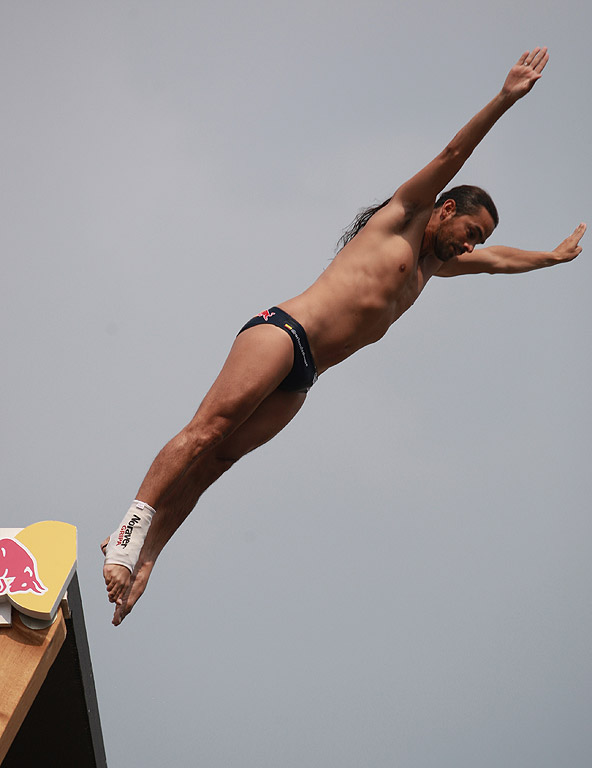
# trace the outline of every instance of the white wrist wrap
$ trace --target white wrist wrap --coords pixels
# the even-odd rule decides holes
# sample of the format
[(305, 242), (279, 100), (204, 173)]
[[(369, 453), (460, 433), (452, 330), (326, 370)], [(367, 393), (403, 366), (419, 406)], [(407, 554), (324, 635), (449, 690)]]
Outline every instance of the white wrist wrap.
[(126, 515), (114, 533), (110, 536), (106, 550), (105, 563), (123, 565), (133, 572), (153, 517), (155, 510), (147, 504), (138, 500), (134, 500)]

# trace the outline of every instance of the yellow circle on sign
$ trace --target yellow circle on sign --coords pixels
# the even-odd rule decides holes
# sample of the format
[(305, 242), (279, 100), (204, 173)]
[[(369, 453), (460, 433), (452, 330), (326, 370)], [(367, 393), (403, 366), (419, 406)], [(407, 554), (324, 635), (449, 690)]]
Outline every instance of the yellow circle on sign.
[(76, 526), (58, 521), (44, 521), (28, 526), (18, 533), (14, 538), (25, 546), (36, 560), (38, 580), (48, 589), (41, 594), (30, 592), (8, 594), (9, 601), (20, 611), (35, 618), (46, 620), (53, 618), (76, 567), (77, 551)]

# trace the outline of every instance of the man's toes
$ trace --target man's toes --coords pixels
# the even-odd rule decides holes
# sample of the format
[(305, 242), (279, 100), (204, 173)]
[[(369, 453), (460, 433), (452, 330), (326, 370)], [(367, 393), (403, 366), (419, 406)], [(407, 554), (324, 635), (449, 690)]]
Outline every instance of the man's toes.
[(104, 569), (103, 574), (106, 586), (107, 591), (109, 591), (115, 587), (117, 583), (115, 576), (110, 570)]
[(125, 585), (120, 583), (114, 583), (108, 590), (109, 600), (114, 603), (120, 595), (124, 592)]
[(115, 609), (114, 616), (112, 622), (114, 626), (118, 626), (123, 620), (130, 611), (131, 610), (124, 607), (122, 603), (119, 603)]
[(113, 588), (108, 591), (108, 598), (110, 602), (116, 602), (117, 599), (120, 593), (120, 589)]

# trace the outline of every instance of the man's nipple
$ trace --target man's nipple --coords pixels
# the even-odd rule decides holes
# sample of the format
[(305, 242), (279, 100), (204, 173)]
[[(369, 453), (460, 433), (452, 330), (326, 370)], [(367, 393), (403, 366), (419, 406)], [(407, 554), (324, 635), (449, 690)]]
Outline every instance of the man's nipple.
[(399, 266), (399, 270), (401, 273), (405, 271), (406, 267), (406, 266), (404, 263)]

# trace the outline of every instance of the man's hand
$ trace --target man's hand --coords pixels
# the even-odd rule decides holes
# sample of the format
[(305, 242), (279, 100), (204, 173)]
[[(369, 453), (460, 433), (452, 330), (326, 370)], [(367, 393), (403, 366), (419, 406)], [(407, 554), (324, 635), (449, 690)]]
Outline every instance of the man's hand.
[(526, 272), (572, 261), (581, 253), (582, 249), (579, 242), (586, 230), (586, 223), (580, 223), (573, 232), (552, 251), (528, 251), (505, 246), (491, 246), (464, 253), (442, 264), (436, 274), (442, 277), (450, 277), (462, 275), (486, 273), (493, 274), (510, 274)]
[(531, 52), (527, 51), (520, 57), (517, 63), (513, 66), (508, 75), (502, 88), (502, 94), (509, 96), (514, 102), (526, 95), (531, 90), (538, 79), (542, 76), (542, 72), (547, 63), (549, 56), (546, 47), (541, 48), (537, 47)]
[[(395, 212), (394, 220), (398, 220), (402, 205), (405, 212), (421, 210), (426, 216), (431, 212), (434, 200), (460, 170), (470, 155), (492, 127), (515, 102), (529, 92), (540, 77), (549, 57), (546, 48), (536, 48), (531, 52), (525, 52), (510, 71), (500, 92), (460, 130), (439, 155), (400, 187), (395, 193), (385, 211)], [(381, 214), (381, 219), (387, 223), (388, 217)]]
[(582, 249), (579, 243), (587, 228), (585, 223), (580, 223), (573, 233), (560, 243), (552, 252), (556, 256), (555, 263), (559, 263), (568, 262), (574, 259), (581, 253)]

